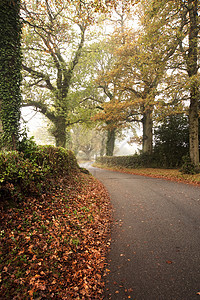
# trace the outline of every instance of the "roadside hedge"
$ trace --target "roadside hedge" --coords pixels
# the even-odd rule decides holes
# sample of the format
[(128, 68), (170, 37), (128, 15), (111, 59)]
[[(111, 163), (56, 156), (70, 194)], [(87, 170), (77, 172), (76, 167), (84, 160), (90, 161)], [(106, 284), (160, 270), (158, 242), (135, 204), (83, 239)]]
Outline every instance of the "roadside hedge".
[(45, 176), (49, 177), (54, 176), (59, 177), (64, 176), (70, 174), (71, 171), (79, 168), (78, 164), (73, 152), (69, 150), (67, 150), (61, 147), (47, 146), (37, 146), (36, 150), (32, 152), (25, 156), (31, 161), (31, 162), (37, 165), (43, 169), (45, 173)]
[(97, 163), (103, 164), (109, 166), (121, 167), (130, 168), (152, 167), (156, 167), (157, 165), (156, 159), (151, 155), (145, 154), (139, 154), (141, 155), (136, 154), (135, 155), (125, 156), (110, 156), (98, 157), (96, 160)]
[(23, 196), (23, 194), (32, 193), (36, 193), (44, 191), (48, 187), (48, 183), (52, 180), (72, 174), (73, 171), (78, 171), (79, 167), (73, 152), (67, 150), (63, 148), (59, 148), (51, 146), (36, 146), (33, 150), (26, 153), (15, 151), (8, 151), (0, 152), (0, 199), (11, 197)]
[(200, 173), (200, 169), (195, 167), (195, 166), (191, 161), (189, 157), (190, 156), (183, 156), (182, 159), (182, 165), (180, 164), (181, 160), (180, 161), (178, 165), (168, 165), (163, 156), (163, 159), (155, 153), (151, 154), (153, 155), (143, 154), (139, 154), (141, 155), (136, 154), (131, 156), (108, 156), (100, 157), (96, 158), (96, 163), (98, 164), (105, 165), (109, 167), (121, 167), (133, 169), (142, 168), (174, 168), (181, 167), (180, 170), (183, 174), (196, 174)]

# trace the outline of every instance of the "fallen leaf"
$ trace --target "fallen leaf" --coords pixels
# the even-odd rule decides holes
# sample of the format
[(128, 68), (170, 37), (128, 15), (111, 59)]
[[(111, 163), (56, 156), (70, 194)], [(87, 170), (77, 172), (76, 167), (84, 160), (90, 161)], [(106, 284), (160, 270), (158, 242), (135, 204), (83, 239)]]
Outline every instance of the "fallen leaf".
[(165, 262), (168, 264), (172, 264), (173, 262), (169, 260)]

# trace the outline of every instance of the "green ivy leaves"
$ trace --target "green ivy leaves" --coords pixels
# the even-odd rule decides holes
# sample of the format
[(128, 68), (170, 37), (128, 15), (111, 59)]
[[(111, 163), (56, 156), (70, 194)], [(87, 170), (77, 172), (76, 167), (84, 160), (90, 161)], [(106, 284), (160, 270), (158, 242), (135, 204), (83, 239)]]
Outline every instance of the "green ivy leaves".
[(2, 123), (3, 129), (3, 136), (1, 137), (1, 141), (4, 148), (11, 149), (18, 149), (19, 129), (20, 116), (21, 96), (20, 86), (21, 84), (21, 51), (20, 47), (21, 31), (21, 25), (19, 11), (20, 13), (20, 0), (14, 0), (10, 1), (6, 0), (2, 0), (0, 4), (0, 34), (1, 38), (0, 43), (0, 119)]

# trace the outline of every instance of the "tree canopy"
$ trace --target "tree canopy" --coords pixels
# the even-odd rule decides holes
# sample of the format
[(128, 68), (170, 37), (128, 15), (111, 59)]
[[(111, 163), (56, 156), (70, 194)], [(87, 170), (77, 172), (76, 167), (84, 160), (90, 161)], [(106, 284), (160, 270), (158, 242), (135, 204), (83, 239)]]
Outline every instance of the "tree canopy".
[[(1, 132), (11, 140), (15, 149), (19, 135), (19, 124), (21, 100), (20, 91), (21, 78), (20, 70), (23, 66), (23, 106), (31, 106), (46, 116), (53, 124), (52, 133), (58, 146), (66, 147), (67, 136), (75, 123), (89, 123), (91, 127), (101, 124), (103, 129), (107, 131), (107, 155), (113, 155), (116, 134), (126, 127), (142, 125), (143, 152), (150, 154), (154, 151), (154, 127), (159, 125), (169, 115), (185, 114), (188, 118), (189, 134), (189, 152), (191, 160), (195, 165), (199, 166), (199, 135), (198, 137), (200, 84), (199, 67), (199, 15), (200, 5), (198, 0), (176, 1), (159, 0), (123, 1), (92, 1), (25, 0), (21, 1), (21, 19), (23, 23), (22, 48), (20, 49), (21, 27), (19, 12), (20, 1), (9, 1), (3, 0), (0, 9), (2, 15), (0, 28), (4, 38), (1, 47), (1, 96), (0, 100), (1, 108)], [(10, 54), (11, 48), (15, 50), (15, 54)], [(21, 65), (21, 50), (23, 54), (23, 61)], [(11, 33), (7, 34), (9, 29)]]

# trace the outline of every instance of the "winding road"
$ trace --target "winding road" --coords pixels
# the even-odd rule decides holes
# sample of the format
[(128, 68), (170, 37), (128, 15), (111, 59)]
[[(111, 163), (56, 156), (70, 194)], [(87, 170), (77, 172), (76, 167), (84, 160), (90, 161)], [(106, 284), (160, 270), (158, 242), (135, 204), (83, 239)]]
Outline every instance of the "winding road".
[(92, 167), (89, 164), (84, 166), (98, 179), (102, 182), (109, 192), (114, 211), (114, 222), (112, 227), (111, 240), (111, 247), (108, 257), (108, 262), (106, 280), (105, 299), (120, 300), (124, 299), (145, 300), (185, 300), (200, 299), (200, 188), (195, 186), (158, 179), (104, 170)]

